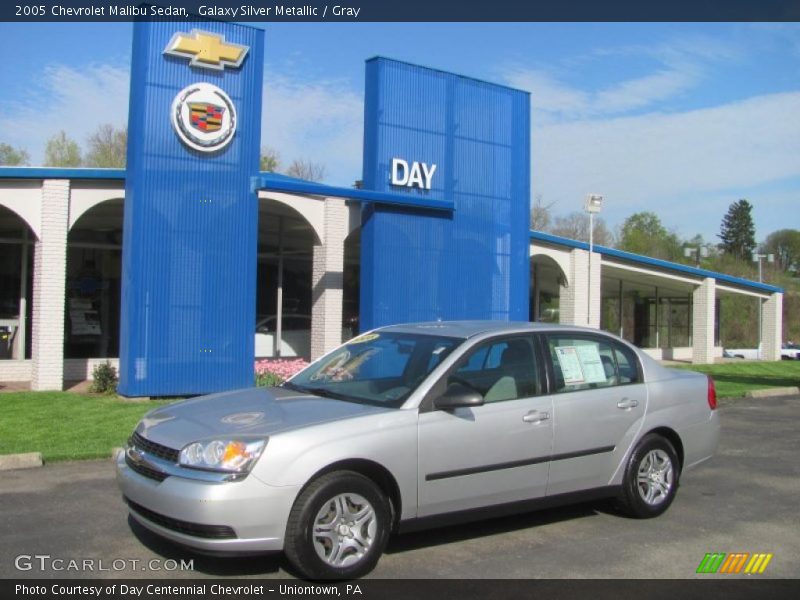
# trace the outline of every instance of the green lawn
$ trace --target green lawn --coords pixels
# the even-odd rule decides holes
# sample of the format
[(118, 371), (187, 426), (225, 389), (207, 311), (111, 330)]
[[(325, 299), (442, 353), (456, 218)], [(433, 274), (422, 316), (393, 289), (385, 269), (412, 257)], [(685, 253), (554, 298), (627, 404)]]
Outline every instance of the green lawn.
[(723, 398), (729, 398), (742, 397), (746, 391), (778, 387), (800, 386), (800, 361), (784, 361), (770, 362), (748, 361), (737, 361), (720, 364), (708, 365), (690, 365), (678, 367), (709, 374), (714, 379), (718, 397)]
[(114, 397), (90, 396), (64, 392), (18, 392), (0, 394), (0, 455), (30, 452), (41, 452), (45, 461), (97, 458), (110, 456), (112, 447), (122, 446), (143, 414), (149, 410), (166, 403), (165, 401), (125, 401)]
[[(46, 461), (108, 457), (112, 448), (123, 445), (141, 416), (150, 409), (168, 403), (168, 401), (126, 401), (113, 397), (93, 396), (62, 392), (18, 392), (0, 394), (0, 455), (27, 452), (41, 452)], [(746, 391), (774, 387), (800, 386), (800, 361), (762, 362), (741, 361), (712, 365), (688, 365), (678, 367), (710, 374), (715, 380), (718, 398), (742, 397)]]

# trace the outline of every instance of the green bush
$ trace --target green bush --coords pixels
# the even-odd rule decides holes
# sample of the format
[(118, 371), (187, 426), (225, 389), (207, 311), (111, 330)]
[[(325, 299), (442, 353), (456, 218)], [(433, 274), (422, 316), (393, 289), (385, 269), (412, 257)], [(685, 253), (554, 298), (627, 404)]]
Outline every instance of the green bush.
[(266, 387), (277, 386), (284, 382), (284, 378), (276, 374), (271, 372), (265, 371), (266, 372), (256, 373), (255, 378), (255, 385), (259, 387)]
[(118, 381), (117, 371), (115, 367), (111, 365), (109, 361), (95, 365), (93, 372), (93, 380), (89, 390), (93, 393), (112, 394), (116, 392)]

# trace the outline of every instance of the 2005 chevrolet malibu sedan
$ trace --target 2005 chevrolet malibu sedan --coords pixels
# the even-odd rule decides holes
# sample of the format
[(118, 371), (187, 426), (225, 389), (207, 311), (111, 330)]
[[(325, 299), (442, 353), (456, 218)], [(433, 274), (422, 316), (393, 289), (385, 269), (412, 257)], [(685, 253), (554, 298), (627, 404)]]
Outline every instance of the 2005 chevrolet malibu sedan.
[(177, 543), (210, 552), (282, 551), (306, 578), (355, 578), (374, 568), (392, 532), (610, 496), (630, 517), (647, 518), (662, 514), (674, 500), (681, 473), (711, 457), (718, 443), (719, 427), (713, 381), (701, 374), (664, 368), (627, 342), (595, 330), (555, 325), (474, 321), (425, 323), (385, 327), (363, 334), (324, 356), (277, 388), (240, 390), (200, 397), (155, 409), (143, 417), (118, 460), (118, 482), (133, 518), (154, 532)]

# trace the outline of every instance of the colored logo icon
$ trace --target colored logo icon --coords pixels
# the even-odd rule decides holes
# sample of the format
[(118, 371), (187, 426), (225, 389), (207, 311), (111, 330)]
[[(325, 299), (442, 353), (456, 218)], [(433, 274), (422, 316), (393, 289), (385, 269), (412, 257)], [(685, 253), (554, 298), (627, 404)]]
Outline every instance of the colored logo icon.
[(225, 110), (225, 107), (207, 103), (201, 103), (195, 102), (189, 104), (191, 116), (191, 125), (198, 130), (205, 132), (214, 132), (220, 130), (222, 123), (222, 116)]
[(247, 55), (249, 48), (244, 45), (226, 42), (224, 36), (194, 29), (189, 33), (177, 32), (164, 49), (164, 54), (181, 58), (188, 58), (191, 66), (205, 69), (222, 70), (226, 67), (239, 68)]
[(211, 84), (200, 82), (186, 87), (177, 94), (173, 102), (171, 113), (172, 125), (182, 142), (190, 148), (203, 152), (213, 152), (221, 150), (231, 142), (235, 133), (237, 117), (235, 108), (231, 99), (222, 89)]
[(717, 573), (722, 574), (762, 574), (773, 557), (773, 553), (744, 553), (707, 553), (696, 570), (697, 573), (708, 574), (713, 574)]

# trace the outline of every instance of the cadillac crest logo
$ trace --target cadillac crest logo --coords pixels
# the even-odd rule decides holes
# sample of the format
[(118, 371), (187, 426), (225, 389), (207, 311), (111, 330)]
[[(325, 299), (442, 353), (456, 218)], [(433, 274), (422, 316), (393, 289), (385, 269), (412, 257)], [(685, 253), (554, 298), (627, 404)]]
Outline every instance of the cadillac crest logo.
[(230, 143), (235, 133), (237, 117), (235, 108), (231, 99), (222, 89), (211, 84), (202, 82), (187, 86), (176, 95), (172, 105), (171, 116), (172, 124), (181, 141), (189, 147), (202, 152), (212, 152), (219, 151)]

